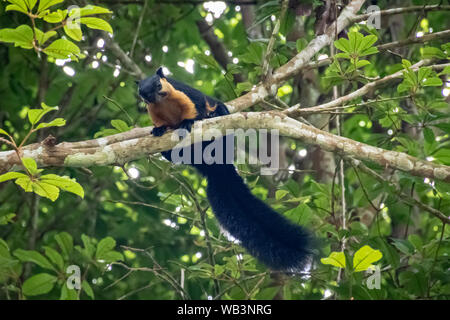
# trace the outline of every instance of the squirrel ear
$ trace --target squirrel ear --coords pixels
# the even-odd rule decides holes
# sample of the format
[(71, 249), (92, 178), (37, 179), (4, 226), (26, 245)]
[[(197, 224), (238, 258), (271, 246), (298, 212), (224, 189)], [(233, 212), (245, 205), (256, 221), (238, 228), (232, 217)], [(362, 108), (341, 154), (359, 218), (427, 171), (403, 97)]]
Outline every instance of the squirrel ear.
[(165, 78), (163, 71), (163, 67), (159, 67), (157, 71), (156, 72), (157, 75), (161, 78)]

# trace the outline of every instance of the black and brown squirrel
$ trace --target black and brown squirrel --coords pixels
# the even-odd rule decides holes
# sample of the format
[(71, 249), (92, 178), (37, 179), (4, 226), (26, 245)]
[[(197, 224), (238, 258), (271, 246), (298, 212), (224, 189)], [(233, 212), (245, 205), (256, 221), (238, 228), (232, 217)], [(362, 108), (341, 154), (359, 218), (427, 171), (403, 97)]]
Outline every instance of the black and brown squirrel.
[[(198, 171), (208, 179), (207, 196), (212, 209), (220, 224), (229, 234), (240, 241), (242, 246), (250, 253), (270, 268), (277, 271), (294, 271), (302, 270), (312, 254), (311, 247), (312, 238), (309, 233), (300, 226), (293, 223), (271, 208), (252, 194), (232, 163), (227, 162), (208, 164), (204, 162), (197, 163), (190, 162)], [(208, 96), (197, 90), (183, 83), (165, 76), (161, 67), (156, 74), (138, 82), (139, 94), (147, 104), (147, 108), (154, 125), (152, 135), (161, 136), (169, 129), (183, 128), (190, 131), (194, 121), (212, 117), (227, 115), (229, 111), (223, 102)], [(165, 158), (172, 162), (171, 150), (162, 153)], [(203, 149), (211, 141), (202, 142)], [(221, 139), (234, 139), (234, 136), (226, 136)]]

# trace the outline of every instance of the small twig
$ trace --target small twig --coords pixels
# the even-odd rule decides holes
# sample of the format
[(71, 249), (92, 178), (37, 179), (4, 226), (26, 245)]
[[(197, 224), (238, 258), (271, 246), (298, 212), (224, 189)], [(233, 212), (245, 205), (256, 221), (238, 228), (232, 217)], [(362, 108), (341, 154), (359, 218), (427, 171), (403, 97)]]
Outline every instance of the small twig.
[(112, 103), (116, 106), (127, 116), (130, 121), (130, 123), (134, 125), (134, 121), (133, 120), (126, 110), (121, 106), (116, 101), (111, 98), (110, 98), (105, 95), (103, 95), (104, 98)]
[(440, 211), (425, 204), (406, 194), (402, 192), (398, 186), (391, 182), (386, 179), (371, 169), (364, 165), (361, 161), (353, 159), (354, 158), (349, 158), (353, 165), (358, 168), (363, 172), (384, 183), (387, 183), (393, 187), (400, 199), (406, 203), (411, 203), (426, 211), (430, 213), (439, 219), (444, 223), (450, 223), (450, 218)]
[(120, 203), (130, 205), (138, 205), (148, 207), (159, 210), (168, 214), (169, 214), (184, 218), (188, 220), (194, 220), (194, 219), (177, 213), (154, 205), (142, 202), (134, 201), (121, 201), (117, 200), (107, 199), (106, 201), (114, 203)]
[(135, 46), (136, 46), (137, 39), (139, 35), (143, 19), (144, 16), (147, 8), (148, 2), (148, 0), (144, 0), (144, 4), (142, 10), (135, 33), (130, 51), (130, 55), (129, 53), (130, 58), (133, 58)]
[(277, 35), (278, 35), (281, 23), (281, 20), (283, 20), (286, 13), (289, 1), (290, 0), (283, 0), (281, 9), (280, 14), (277, 20), (273, 29), (272, 34), (269, 41), (263, 61), (262, 72), (262, 76), (264, 80), (267, 79), (269, 72), (270, 61), (273, 51), (273, 49)]

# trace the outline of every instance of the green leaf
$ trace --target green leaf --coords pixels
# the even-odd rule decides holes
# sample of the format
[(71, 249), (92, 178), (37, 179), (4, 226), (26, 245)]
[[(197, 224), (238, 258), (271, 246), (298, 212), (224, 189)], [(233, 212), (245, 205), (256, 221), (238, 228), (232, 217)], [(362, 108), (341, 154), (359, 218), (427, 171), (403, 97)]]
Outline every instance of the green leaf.
[(356, 63), (356, 67), (358, 68), (361, 68), (365, 66), (370, 64), (370, 62), (366, 60), (360, 60)]
[(4, 130), (0, 128), (0, 134), (3, 134), (9, 136), (9, 134)]
[(97, 246), (96, 257), (97, 260), (104, 260), (106, 253), (107, 253), (113, 249), (115, 248), (116, 242), (112, 237), (106, 237), (99, 242)]
[(27, 14), (28, 12), (28, 10), (27, 9), (15, 4), (10, 4), (9, 6), (8, 4), (5, 10), (6, 11), (16, 11), (21, 12)]
[(403, 82), (399, 84), (397, 88), (397, 92), (400, 93), (407, 91), (411, 88), (411, 85), (408, 84), (404, 82)]
[(344, 252), (331, 252), (331, 253), (327, 258), (323, 258), (321, 259), (321, 263), (327, 265), (332, 265), (341, 268), (345, 268), (346, 266), (346, 261)]
[(84, 24), (88, 27), (92, 29), (97, 29), (106, 31), (112, 34), (113, 30), (109, 23), (102, 19), (93, 17), (82, 17), (81, 19), (80, 17), (80, 22)]
[(0, 175), (0, 183), (6, 181), (19, 178), (28, 178), (28, 176), (22, 173), (16, 172), (9, 172), (2, 175)]
[(246, 82), (242, 82), (238, 83), (237, 82), (236, 89), (238, 95), (245, 91), (250, 91), (253, 86), (253, 84), (247, 81)]
[(355, 272), (365, 271), (366, 270), (370, 267), (372, 263), (377, 261), (381, 259), (382, 255), (381, 251), (372, 249), (370, 246), (366, 245), (361, 248), (354, 254), (353, 261), (353, 268)]
[(433, 124), (433, 126), (438, 128), (445, 132), (446, 134), (450, 134), (450, 123), (436, 123), (438, 124)]
[(407, 240), (403, 239), (393, 239), (393, 243), (392, 244), (400, 251), (405, 254), (409, 255), (413, 254), (415, 250), (413, 245)]
[(194, 59), (199, 65), (203, 66), (207, 66), (211, 68), (216, 71), (220, 72), (221, 71), (221, 67), (219, 66), (217, 62), (213, 57), (205, 55), (204, 53), (200, 53), (200, 54), (195, 55)]
[(423, 81), (422, 84), (424, 86), (442, 86), (443, 84), (442, 80), (440, 78), (436, 77), (431, 77), (433, 78), (428, 78)]
[(98, 138), (99, 137), (112, 135), (120, 133), (118, 130), (109, 128), (107, 128), (102, 130), (98, 132), (97, 131), (94, 135), (94, 138)]
[(85, 280), (83, 280), (82, 283), (82, 288), (85, 293), (92, 299), (94, 300), (95, 299), (93, 290), (92, 289), (89, 283)]
[(225, 270), (225, 266), (217, 264), (215, 264), (214, 267), (214, 274), (217, 276), (222, 274)]
[(441, 73), (441, 74), (450, 75), (450, 66), (446, 66), (442, 72)]
[(43, 175), (40, 177), (40, 181), (57, 187), (65, 191), (73, 193), (81, 197), (82, 198), (84, 198), (84, 190), (81, 185), (77, 183), (75, 179), (70, 179), (69, 177), (54, 175), (56, 174), (46, 174), (48, 175)]
[(57, 280), (57, 277), (46, 273), (40, 273), (29, 278), (25, 281), (22, 287), (23, 293), (28, 296), (33, 296), (43, 294), (50, 292), (54, 288), (54, 284)]
[(58, 9), (57, 11), (53, 12), (47, 12), (47, 14), (45, 14), (41, 17), (47, 22), (52, 23), (59, 23), (63, 21), (66, 18), (67, 14), (67, 10), (62, 10)]
[(377, 41), (377, 37), (374, 35), (369, 35), (362, 38), (360, 43), (359, 46), (358, 51), (360, 54), (366, 50), (371, 48), (373, 44)]
[(63, 271), (64, 269), (64, 261), (61, 255), (54, 249), (50, 247), (46, 246), (44, 246), (45, 251), (45, 255), (49, 258), (52, 263), (57, 266), (60, 271)]
[(24, 0), (24, 1), (26, 4), (30, 12), (31, 12), (35, 5), (37, 1), (38, 0)]
[(109, 10), (109, 9), (98, 6), (90, 5), (88, 5), (80, 9), (80, 16), (92, 15), (97, 14), (108, 14), (113, 12)]
[(0, 216), (0, 225), (7, 225), (9, 223), (13, 222), (13, 220), (16, 216), (16, 214), (14, 213), (10, 213), (8, 214), (7, 214)]
[[(239, 56), (239, 59), (246, 63), (258, 65), (262, 64), (264, 49), (263, 45), (260, 43), (252, 42), (247, 48), (246, 52), (243, 54)], [(206, 56), (210, 59), (215, 60), (212, 56)]]
[(54, 126), (60, 127), (65, 125), (66, 124), (66, 120), (62, 118), (57, 118), (51, 121), (52, 122), (46, 123), (44, 122), (39, 124), (36, 128), (37, 129), (45, 128), (50, 127), (56, 127)]
[(18, 46), (25, 49), (29, 49), (33, 48), (33, 30), (27, 25), (19, 25), (16, 29), (6, 28), (0, 30), (0, 41), (4, 42), (13, 43), (16, 47)]
[(407, 69), (411, 67), (412, 66), (411, 62), (405, 59), (402, 59), (402, 64), (405, 69)]
[(88, 257), (90, 259), (92, 258), (95, 252), (95, 247), (92, 242), (92, 241), (87, 235), (83, 234), (82, 233), (81, 237), (83, 244), (84, 248), (84, 252), (87, 258)]
[(70, 289), (67, 287), (67, 283), (64, 283), (61, 289), (60, 301), (61, 300), (78, 300), (78, 294), (76, 288)]
[(352, 51), (350, 48), (350, 44), (348, 39), (342, 38), (334, 42), (335, 47), (340, 50), (347, 53), (351, 53)]
[(123, 256), (121, 253), (111, 250), (113, 251), (109, 251), (105, 253), (104, 253), (101, 260), (103, 260), (107, 263), (115, 262), (116, 261), (123, 260)]
[(47, 9), (52, 6), (62, 2), (65, 0), (40, 0), (39, 3), (38, 10), (37, 12), (39, 13)]
[(66, 232), (60, 232), (62, 233), (58, 233), (55, 237), (55, 239), (62, 251), (62, 252), (66, 259), (68, 258), (73, 250), (73, 239), (71, 235)]
[(38, 252), (33, 250), (28, 250), (18, 249), (14, 251), (14, 256), (15, 256), (20, 260), (23, 262), (31, 262), (36, 264), (43, 268), (51, 270), (56, 270), (53, 265), (49, 262), (47, 258)]
[(118, 119), (113, 119), (115, 120), (111, 120), (111, 125), (120, 132), (125, 132), (130, 130), (130, 128), (127, 124), (127, 123), (123, 121)]
[(433, 155), (437, 160), (446, 165), (450, 165), (450, 149), (448, 148), (442, 148), (435, 152)]
[(277, 190), (275, 196), (277, 201), (282, 199), (283, 198), (288, 194), (291, 193), (287, 190), (284, 190), (280, 189), (282, 190)]
[(47, 106), (43, 101), (41, 104), (41, 109), (32, 109), (28, 110), (28, 116), (29, 122), (33, 125), (34, 125), (38, 122), (39, 122), (42, 117), (49, 112), (54, 110), (58, 110), (58, 106), (52, 107)]
[(428, 67), (423, 67), (419, 69), (417, 74), (417, 78), (419, 82), (422, 82), (432, 75), (433, 73), (432, 69)]
[(350, 60), (350, 54), (345, 52), (342, 52), (338, 53), (334, 56), (337, 58), (342, 58)]
[(408, 241), (413, 244), (416, 249), (416, 250), (420, 251), (424, 250), (424, 244), (422, 240), (419, 235), (415, 234), (412, 234), (408, 236)]
[(40, 30), (36, 28), (35, 27), (36, 39), (37, 39), (39, 44), (41, 45), (45, 44), (46, 41), (52, 37), (58, 34), (57, 33), (56, 31), (49, 31), (45, 33), (44, 33)]
[(447, 56), (443, 51), (438, 48), (432, 47), (423, 47), (425, 48), (421, 48), (422, 58), (424, 59), (431, 58), (446, 59), (447, 57)]
[(32, 182), (30, 178), (31, 177), (26, 176), (24, 177), (22, 177), (15, 180), (15, 183), (20, 186), (27, 192), (32, 192)]
[(37, 173), (38, 173), (37, 165), (34, 159), (26, 157), (21, 159), (22, 161), (22, 163), (27, 170), (33, 175)]
[(366, 49), (360, 53), (360, 56), (365, 56), (375, 54), (379, 52), (377, 48), (375, 47), (371, 47), (367, 49)]
[(305, 49), (308, 43), (308, 41), (307, 40), (303, 38), (299, 38), (296, 42), (296, 46), (297, 52), (301, 52), (304, 48)]
[(75, 20), (68, 21), (64, 26), (64, 30), (67, 35), (71, 38), (77, 41), (81, 41), (82, 39), (82, 34), (81, 27), (79, 19), (75, 19)]
[[(28, 13), (28, 0), (8, 0), (12, 5), (18, 8), (20, 8), (20, 10), (16, 10), (24, 13)], [(6, 11), (8, 11), (7, 9)]]
[(53, 185), (44, 182), (38, 181), (34, 181), (36, 182), (32, 182), (33, 193), (34, 192), (43, 197), (45, 197), (53, 201), (55, 201), (59, 196), (59, 188)]
[(348, 35), (350, 49), (352, 53), (357, 53), (358, 51), (359, 46), (362, 40), (363, 36), (361, 33), (357, 32), (349, 32)]
[(68, 40), (64, 39), (58, 39), (53, 42), (46, 48), (43, 51), (50, 56), (51, 56), (58, 59), (65, 59), (70, 58), (75, 61), (78, 61), (77, 56), (81, 55), (80, 54), (80, 48), (72, 42)]

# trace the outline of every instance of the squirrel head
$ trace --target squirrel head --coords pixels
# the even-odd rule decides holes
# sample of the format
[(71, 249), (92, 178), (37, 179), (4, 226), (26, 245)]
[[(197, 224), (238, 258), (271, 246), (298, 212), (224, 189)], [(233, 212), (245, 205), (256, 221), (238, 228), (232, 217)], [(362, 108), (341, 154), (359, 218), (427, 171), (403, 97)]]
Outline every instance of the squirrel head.
[(166, 77), (164, 75), (162, 67), (159, 67), (155, 74), (141, 81), (137, 82), (138, 86), (139, 94), (145, 101), (147, 103), (157, 103), (163, 101), (170, 94), (173, 89), (172, 85), (168, 82)]

